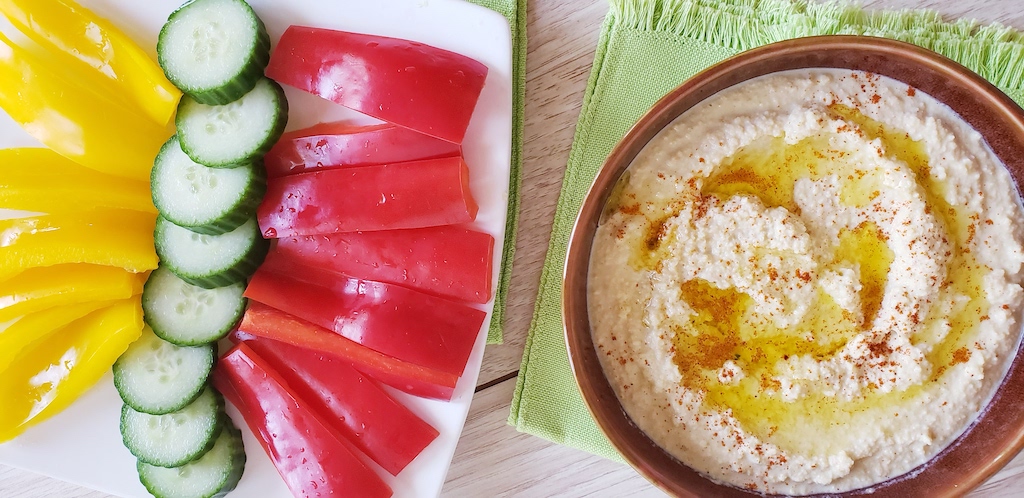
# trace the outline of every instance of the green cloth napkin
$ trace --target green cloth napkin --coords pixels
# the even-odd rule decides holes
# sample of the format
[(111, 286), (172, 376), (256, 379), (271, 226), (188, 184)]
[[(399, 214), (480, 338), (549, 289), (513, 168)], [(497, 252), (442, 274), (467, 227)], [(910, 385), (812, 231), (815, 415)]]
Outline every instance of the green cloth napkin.
[(894, 11), (868, 12), (847, 5), (814, 3), (798, 0), (610, 0), (610, 10), (603, 25), (560, 196), (534, 314), (508, 422), (521, 431), (614, 459), (621, 458), (602, 435), (583, 403), (572, 376), (566, 352), (560, 313), (562, 268), (572, 225), (584, 196), (603, 161), (628, 129), (662, 96), (688, 78), (722, 60), (747, 49), (788, 38), (824, 34), (858, 34), (891, 37), (923, 46), (955, 59), (991, 81), (1018, 102), (1024, 104), (1024, 35), (1000, 25), (982, 26), (973, 21), (943, 22), (937, 13), (922, 11)]
[(521, 173), (525, 79), (527, 40), (526, 20), (527, 0), (468, 0), (473, 3), (493, 10), (505, 16), (509, 23), (512, 35), (513, 55), (512, 68), (513, 92), (513, 127), (511, 165), (509, 187), (507, 220), (503, 250), (502, 266), (487, 338), (487, 344), (501, 344), (503, 340), (502, 333), (506, 299), (512, 268), (518, 222), (519, 189), (521, 182)]

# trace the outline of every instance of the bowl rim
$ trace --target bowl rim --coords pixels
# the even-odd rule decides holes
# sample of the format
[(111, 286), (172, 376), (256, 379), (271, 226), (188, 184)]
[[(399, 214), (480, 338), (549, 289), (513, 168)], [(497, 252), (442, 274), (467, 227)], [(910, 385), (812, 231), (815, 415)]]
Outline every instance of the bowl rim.
[[(797, 68), (786, 68), (760, 72), (723, 85), (738, 75), (785, 55), (831, 54), (838, 51), (857, 51), (870, 56), (893, 57), (939, 75), (982, 100), (995, 111), (993, 118), (1006, 133), (995, 138), (1001, 142), (998, 150), (986, 134), (985, 139), (1010, 172), (1020, 199), (1024, 176), (1024, 153), (1019, 161), (1007, 161), (1007, 151), (1024, 149), (1024, 110), (995, 86), (967, 68), (939, 54), (908, 43), (884, 38), (852, 35), (826, 35), (785, 40), (749, 50), (722, 61), (687, 79), (660, 99), (637, 121), (614, 147), (597, 172), (584, 197), (570, 233), (563, 265), (561, 307), (563, 336), (574, 380), (588, 410), (603, 434), (629, 465), (660, 489), (674, 496), (704, 496), (710, 492), (742, 496), (765, 496), (711, 480), (670, 456), (637, 428), (619, 402), (602, 371), (591, 338), (586, 286), (593, 235), (612, 187), (648, 142), (690, 107), (731, 86), (754, 77)], [(959, 496), (978, 486), (1006, 465), (1024, 446), (1024, 400), (1016, 402), (1007, 398), (1024, 398), (1024, 346), (1019, 335), (1014, 357), (1007, 362), (1007, 370), (992, 397), (963, 432), (936, 455), (909, 472), (871, 486), (845, 492), (843, 496), (854, 496), (878, 491), (903, 492), (914, 489), (913, 481), (920, 475), (936, 474), (944, 489), (927, 488), (932, 496)], [(976, 441), (989, 423), (992, 406), (1004, 407), (1009, 403), (1023, 414), (998, 427), (1005, 438), (1000, 443), (989, 445), (988, 460), (976, 464), (970, 472), (957, 472), (958, 461), (950, 455), (974, 433)], [(660, 451), (663, 457), (675, 462), (686, 479), (698, 478), (697, 487), (687, 486), (645, 460), (640, 450)], [(831, 67), (856, 70), (848, 64), (833, 66), (823, 59), (821, 65), (805, 65), (798, 68)], [(600, 375), (594, 376), (593, 363), (596, 359)], [(950, 469), (933, 463), (951, 461)], [(900, 81), (905, 78), (875, 71)], [(609, 391), (614, 406), (606, 406)]]

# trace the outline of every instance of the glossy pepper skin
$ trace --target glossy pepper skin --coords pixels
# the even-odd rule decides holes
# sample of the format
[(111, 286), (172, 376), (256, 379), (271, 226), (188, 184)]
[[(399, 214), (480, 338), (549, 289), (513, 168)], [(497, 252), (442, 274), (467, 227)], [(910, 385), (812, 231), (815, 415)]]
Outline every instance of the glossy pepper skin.
[(57, 64), (66, 65), (79, 77), (81, 82), (97, 88), (117, 99), (124, 100), (127, 105), (160, 125), (166, 125), (175, 111), (181, 92), (168, 81), (160, 68), (141, 47), (113, 24), (78, 4), (67, 0), (0, 0), (0, 12), (17, 28), (49, 51)]
[(319, 417), (331, 430), (393, 475), (397, 475), (439, 435), (439, 432), (385, 392), (373, 381), (342, 361), (319, 352), (295, 347), (260, 338), (254, 338), (244, 342), (279, 373), (289, 386)]
[(484, 64), (459, 54), (417, 42), (387, 37), (300, 26), (290, 26), (281, 37), (272, 54), (266, 73), (268, 77), (379, 119), (454, 143), (461, 143), (485, 82), (488, 69)]
[(244, 344), (238, 344), (219, 360), (213, 374), (213, 384), (241, 413), (250, 429), (254, 433), (294, 496), (299, 497), (332, 496), (346, 496), (372, 498), (385, 498), (392, 495), (392, 490), (376, 473), (365, 465), (325, 424), (270, 365)]
[(58, 306), (21, 317), (0, 332), (0, 372), (4, 371), (24, 350), (31, 347), (38, 342), (46, 339), (65, 326), (101, 308), (107, 307), (114, 303), (113, 301), (95, 301), (64, 306)]
[(408, 129), (391, 124), (355, 125), (344, 122), (319, 123), (311, 127), (286, 133), (264, 157), (264, 165), (270, 178), (324, 169), (367, 166), (448, 157), (461, 156), (461, 146)]
[(21, 434), (25, 429), (63, 410), (90, 388), (109, 371), (114, 362), (141, 333), (143, 327), (141, 306), (138, 299), (129, 299), (92, 313), (73, 322), (57, 332), (50, 338), (25, 351), (0, 374), (0, 399), (4, 400), (3, 410), (0, 410), (0, 442), (7, 441)]
[(490, 299), (492, 283), (494, 238), (489, 234), (457, 226), (443, 226), (417, 229), (343, 233), (280, 238), (275, 248), (276, 252), (288, 255), (305, 264), (355, 277), (403, 285), (433, 295), (474, 303), (486, 303)]
[(283, 254), (271, 252), (264, 263), (253, 275), (245, 291), (245, 296), (299, 317), (379, 352), (410, 363), (458, 376), (462, 375), (481, 329), (486, 313), (467, 305), (427, 295), (398, 285), (353, 278), (300, 264)]
[(29, 268), (43, 267), (71, 263), (84, 263), (118, 267), (134, 273), (145, 272), (156, 268), (158, 261), (153, 245), (153, 233), (156, 215), (137, 211), (102, 209), (95, 209), (74, 213), (65, 213), (4, 220), (0, 220), (0, 234), (4, 234), (0, 246), (0, 282)]
[(361, 372), (384, 384), (417, 396), (448, 401), (452, 398), (458, 379), (455, 375), (405, 362), (372, 350), (333, 332), (258, 302), (250, 301), (239, 328), (230, 335), (236, 343), (259, 337), (300, 348), (317, 351), (348, 363)]
[(171, 134), (169, 127), (160, 125), (116, 101), (112, 97), (82, 84), (79, 78), (53, 60), (44, 58), (17, 45), (0, 32), (0, 107), (30, 135), (60, 154), (82, 165), (107, 174), (148, 182), (153, 159), (161, 146)]
[(12, 148), (0, 150), (0, 207), (4, 208), (47, 213), (66, 213), (79, 211), (88, 206), (131, 210), (156, 214), (148, 182), (109, 175), (84, 167), (46, 148)]
[(268, 180), (266, 194), (257, 211), (259, 226), (265, 238), (274, 238), (342, 232), (401, 229), (467, 223), (475, 219), (478, 207), (470, 192), (468, 168), (460, 157), (454, 157), (376, 166), (315, 171)]
[(81, 264), (68, 264), (28, 269), (0, 283), (0, 323), (26, 315), (55, 307), (97, 301), (126, 299), (141, 293), (147, 274), (135, 274), (116, 267)]

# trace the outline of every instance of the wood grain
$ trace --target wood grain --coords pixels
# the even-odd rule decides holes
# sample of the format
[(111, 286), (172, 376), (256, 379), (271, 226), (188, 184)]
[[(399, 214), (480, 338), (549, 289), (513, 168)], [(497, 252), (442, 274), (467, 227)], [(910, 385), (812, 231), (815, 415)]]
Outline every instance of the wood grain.
[(530, 496), (604, 496), (625, 497), (662, 496), (661, 492), (655, 489), (627, 466), (550, 443), (517, 431), (505, 423), (514, 385), (510, 380), (479, 393), (474, 399), (465, 430), (451, 467), (443, 495), (453, 497)]
[[(488, 347), (479, 384), (488, 386), (476, 395), (442, 495), (448, 497), (522, 496), (526, 497), (577, 496), (632, 497), (663, 496), (660, 492), (626, 466), (517, 432), (506, 424), (515, 379), (493, 382), (517, 371), (520, 364), (561, 183), (600, 28), (607, 6), (605, 2), (586, 0), (530, 0), (528, 12), (528, 44), (524, 162), (520, 219), (505, 329), (505, 344)], [(971, 17), (987, 22), (997, 21), (1024, 31), (1024, 5), (1018, 0), (874, 0), (861, 3), (868, 8), (931, 8), (951, 17)], [(85, 498), (106, 498), (110, 496), (20, 470), (0, 465), (0, 497), (23, 498), (48, 497)], [(1024, 497), (1024, 455), (1018, 455), (1010, 464), (971, 495), (975, 497)]]
[(522, 178), (522, 194), (515, 256), (507, 303), (504, 344), (487, 347), (480, 377), (482, 383), (519, 369), (546, 252), (556, 205), (579, 111), (594, 55), (601, 21), (607, 10), (606, 2), (532, 0), (528, 12), (528, 46)]

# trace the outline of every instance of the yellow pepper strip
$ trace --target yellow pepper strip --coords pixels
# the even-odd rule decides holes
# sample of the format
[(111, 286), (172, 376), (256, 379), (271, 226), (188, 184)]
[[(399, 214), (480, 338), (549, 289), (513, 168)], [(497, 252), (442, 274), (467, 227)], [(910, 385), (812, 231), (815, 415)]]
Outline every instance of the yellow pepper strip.
[(156, 214), (148, 182), (107, 175), (82, 166), (46, 148), (14, 148), (0, 150), (0, 208), (4, 208), (47, 213), (62, 213), (78, 211), (87, 206), (126, 209)]
[(82, 165), (104, 173), (144, 181), (148, 180), (154, 157), (171, 133), (169, 128), (158, 124), (83, 85), (69, 73), (60, 71), (55, 61), (44, 59), (17, 45), (0, 32), (0, 106), (33, 137), (60, 154)]
[(60, 0), (0, 0), (0, 10), (14, 26), (54, 54), (57, 60), (87, 77), (88, 83), (96, 85), (117, 98), (126, 100), (128, 104), (159, 124), (166, 124), (174, 114), (181, 92), (166, 79), (162, 70), (146, 52), (129, 37), (109, 21), (72, 1)]
[(129, 299), (92, 313), (59, 330), (50, 338), (27, 351), (0, 373), (0, 398), (5, 403), (0, 413), (0, 442), (11, 440), (22, 433), (30, 426), (40, 422), (64, 409), (89, 389), (108, 372), (114, 362), (141, 333), (143, 326), (140, 299)]
[(80, 264), (69, 264), (54, 266), (28, 269), (0, 284), (0, 322), (5, 322), (21, 316), (60, 306), (96, 301), (127, 299), (137, 294), (141, 293), (147, 274), (134, 274), (115, 267)]
[(54, 332), (74, 321), (101, 308), (108, 307), (114, 303), (110, 301), (98, 301), (66, 306), (59, 306), (18, 318), (0, 332), (0, 372), (4, 371), (15, 359), (19, 357), (21, 352), (52, 336)]
[(153, 235), (156, 215), (135, 211), (100, 208), (81, 212), (33, 216), (23, 218), (0, 220), (0, 282), (30, 268), (43, 267), (69, 263), (85, 263), (118, 267), (136, 273), (152, 270), (157, 267), (158, 259), (154, 249)]

